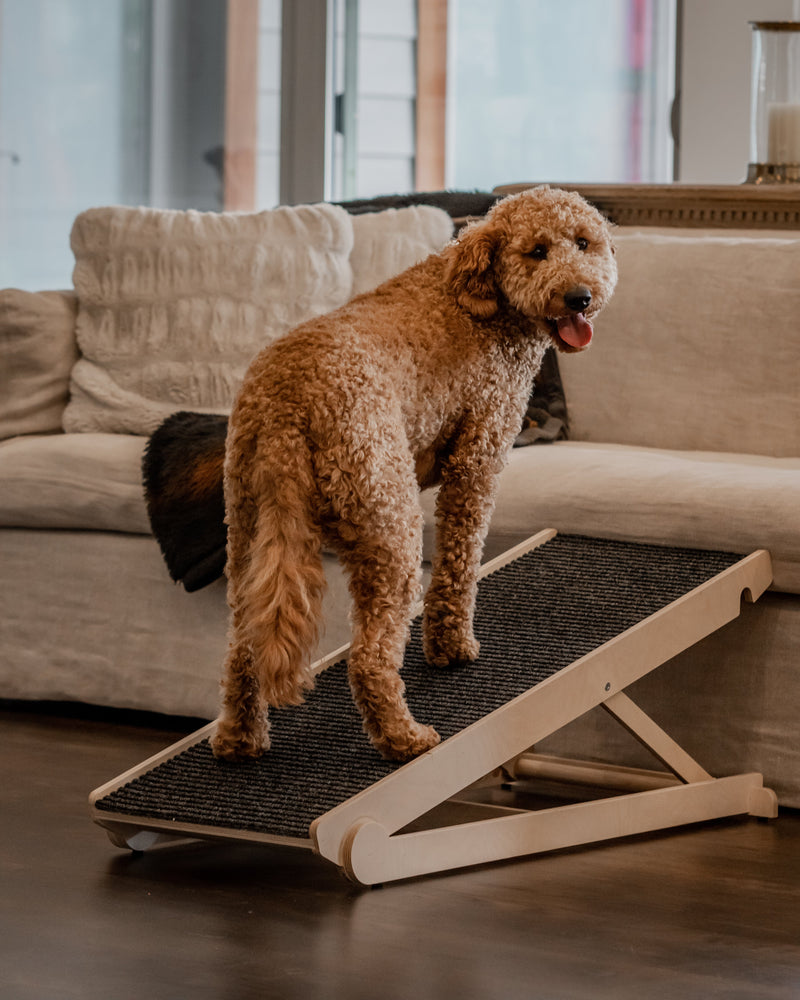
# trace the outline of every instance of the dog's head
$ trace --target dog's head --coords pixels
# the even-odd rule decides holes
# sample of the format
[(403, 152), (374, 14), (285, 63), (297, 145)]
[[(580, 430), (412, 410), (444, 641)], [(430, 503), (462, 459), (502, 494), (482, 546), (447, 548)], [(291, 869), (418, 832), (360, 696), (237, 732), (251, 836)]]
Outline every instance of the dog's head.
[(446, 278), (460, 306), (479, 319), (490, 319), (506, 304), (529, 319), (563, 351), (571, 352), (585, 349), (592, 337), (592, 320), (608, 301), (616, 284), (617, 272), (610, 226), (603, 216), (578, 194), (547, 187), (538, 187), (500, 200), (483, 219), (466, 227), (446, 252)]

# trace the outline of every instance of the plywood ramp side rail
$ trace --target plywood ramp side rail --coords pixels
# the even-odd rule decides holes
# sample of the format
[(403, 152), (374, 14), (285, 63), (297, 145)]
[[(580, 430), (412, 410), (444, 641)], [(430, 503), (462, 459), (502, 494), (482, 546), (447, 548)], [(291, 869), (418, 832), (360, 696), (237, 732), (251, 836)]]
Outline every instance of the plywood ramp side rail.
[(89, 801), (90, 807), (93, 811), (96, 803), (107, 795), (160, 764), (180, 754), (186, 749), (211, 736), (216, 728), (216, 721), (209, 723), (205, 726), (136, 765), (117, 777), (97, 788), (90, 794)]
[(119, 813), (107, 814), (97, 810), (92, 810), (93, 821), (105, 830), (111, 843), (120, 848), (140, 852), (146, 851), (153, 847), (193, 840), (230, 841), (313, 850), (313, 844), (309, 838), (292, 837), (261, 833), (256, 831), (181, 821), (179, 825), (169, 820), (150, 817), (128, 816)]
[[(641, 677), (738, 616), (743, 592), (755, 600), (772, 581), (769, 553), (759, 550), (628, 630), (620, 634), (407, 765), (329, 811), (311, 824), (311, 836), (318, 853), (344, 868), (355, 837), (367, 817), (381, 829), (381, 837), (391, 835), (591, 709), (607, 701)], [(359, 836), (377, 839), (376, 831)]]

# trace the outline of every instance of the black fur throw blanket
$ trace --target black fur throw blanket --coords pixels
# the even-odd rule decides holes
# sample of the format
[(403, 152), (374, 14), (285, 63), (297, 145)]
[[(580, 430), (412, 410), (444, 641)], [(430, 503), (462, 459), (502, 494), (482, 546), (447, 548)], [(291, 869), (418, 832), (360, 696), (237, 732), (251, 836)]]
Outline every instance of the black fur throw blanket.
[[(227, 530), (224, 520), (223, 465), (228, 418), (224, 416), (182, 411), (169, 416), (150, 437), (143, 458), (143, 481), (148, 513), (153, 533), (159, 544), (171, 577), (189, 592), (199, 590), (224, 574)], [(542, 443), (568, 437), (567, 410), (555, 351), (549, 350), (535, 383), (523, 425), (514, 446)]]
[(390, 208), (399, 209), (410, 206), (427, 205), (439, 208), (445, 211), (454, 219), (482, 216), (503, 196), (487, 192), (475, 191), (445, 191), (417, 192), (409, 194), (398, 194), (378, 196), (369, 198), (338, 202), (349, 214), (356, 215), (383, 211)]
[(228, 418), (224, 416), (181, 411), (169, 416), (150, 437), (143, 458), (142, 468), (145, 497), (152, 530), (159, 544), (172, 580), (181, 581), (187, 591), (196, 591), (223, 575), (226, 559), (227, 529), (224, 520), (223, 467)]

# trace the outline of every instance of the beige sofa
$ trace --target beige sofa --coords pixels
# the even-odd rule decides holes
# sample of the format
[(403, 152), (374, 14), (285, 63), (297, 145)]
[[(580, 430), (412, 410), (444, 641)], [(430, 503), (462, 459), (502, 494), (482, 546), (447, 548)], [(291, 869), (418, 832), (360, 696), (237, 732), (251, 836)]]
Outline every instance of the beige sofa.
[[(77, 220), (75, 291), (68, 293), (0, 293), (0, 331), (6, 381), (0, 406), (0, 601), (3, 610), (0, 649), (0, 698), (67, 700), (212, 718), (216, 714), (227, 619), (223, 581), (191, 594), (171, 582), (148, 526), (139, 469), (146, 437), (166, 412), (179, 408), (221, 413), (258, 335), (277, 336), (305, 313), (330, 307), (447, 239), (449, 221), (432, 209), (377, 216), (362, 224), (319, 205), (253, 225), (240, 257), (230, 251), (231, 229), (215, 235), (214, 226), (243, 224), (243, 217), (193, 218), (192, 248), (179, 267), (157, 251), (167, 243), (185, 244), (186, 213), (130, 215), (119, 209)], [(748, 552), (763, 547), (773, 554), (774, 587), (735, 621), (638, 683), (637, 701), (713, 774), (760, 770), (783, 804), (800, 807), (800, 396), (800, 231), (743, 232), (747, 217), (736, 216), (737, 231), (659, 230), (633, 222), (617, 230), (620, 283), (613, 302), (599, 320), (590, 352), (560, 360), (571, 422), (570, 440), (515, 449), (504, 475), (486, 551), (490, 556), (544, 528), (612, 538)], [(602, 712), (577, 721), (538, 749), (649, 766), (651, 759)], [(336, 563), (330, 558), (321, 655), (346, 643), (349, 634), (347, 590)], [(227, 293), (208, 284), (216, 270), (207, 247), (217, 239), (224, 247)], [(142, 284), (166, 312), (141, 320)], [(184, 339), (179, 353), (154, 331), (165, 323)], [(172, 282), (175, 299), (218, 297), (178, 311), (165, 292)], [(311, 270), (319, 281), (304, 297), (290, 286)], [(149, 259), (147, 278), (130, 263), (135, 250)], [(252, 247), (276, 244), (278, 265)], [(220, 331), (233, 325), (240, 339), (222, 343)], [(242, 287), (243, 273), (250, 283), (232, 306), (230, 289)], [(422, 497), (430, 525), (433, 497)], [(197, 253), (206, 261), (191, 279)]]

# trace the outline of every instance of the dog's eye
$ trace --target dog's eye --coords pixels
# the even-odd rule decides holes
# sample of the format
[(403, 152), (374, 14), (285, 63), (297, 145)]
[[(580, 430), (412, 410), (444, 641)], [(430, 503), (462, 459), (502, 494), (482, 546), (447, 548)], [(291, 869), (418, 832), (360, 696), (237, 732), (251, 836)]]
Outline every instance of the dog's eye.
[(537, 260), (543, 260), (547, 258), (548, 254), (548, 248), (546, 244), (539, 243), (535, 245), (531, 251), (529, 251), (529, 256)]
[(589, 242), (586, 238), (582, 237), (578, 237), (576, 240), (576, 244), (579, 250), (584, 251), (588, 250)]

